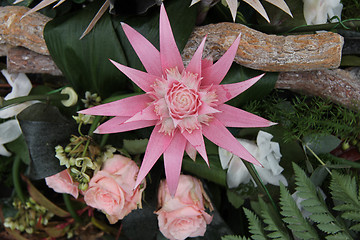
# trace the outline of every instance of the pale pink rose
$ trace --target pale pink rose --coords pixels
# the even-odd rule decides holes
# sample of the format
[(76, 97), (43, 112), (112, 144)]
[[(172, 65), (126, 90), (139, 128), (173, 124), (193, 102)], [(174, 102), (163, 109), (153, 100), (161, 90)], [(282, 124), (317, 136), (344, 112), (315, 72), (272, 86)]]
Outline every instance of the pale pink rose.
[(67, 169), (49, 177), (45, 178), (46, 184), (56, 192), (61, 193), (66, 193), (71, 195), (75, 198), (77, 198), (79, 194), (79, 192), (78, 187), (79, 183), (73, 181), (72, 177), (70, 176), (69, 169)]
[(179, 184), (175, 195), (173, 198), (169, 192), (166, 181), (161, 181), (158, 194), (158, 201), (161, 208), (157, 211), (159, 228), (162, 234), (170, 240), (182, 240), (191, 237), (203, 236), (206, 230), (206, 226), (212, 221), (212, 216), (205, 212), (204, 201), (205, 201), (204, 192), (200, 180), (190, 176), (184, 175), (180, 175)]
[(139, 169), (139, 168), (133, 160), (120, 155), (114, 155), (113, 157), (105, 162), (103, 169), (95, 174), (89, 182), (89, 187), (84, 194), (84, 199), (87, 204), (102, 211), (106, 214), (109, 221), (112, 224), (123, 218), (133, 210), (141, 206), (142, 193), (145, 188), (145, 182), (134, 190), (135, 182)]

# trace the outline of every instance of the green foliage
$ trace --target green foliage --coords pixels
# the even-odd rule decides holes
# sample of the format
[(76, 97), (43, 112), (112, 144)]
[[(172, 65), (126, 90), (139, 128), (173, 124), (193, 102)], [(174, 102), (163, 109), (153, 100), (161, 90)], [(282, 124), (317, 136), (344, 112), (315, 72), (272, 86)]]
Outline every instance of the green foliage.
[(298, 96), (288, 99), (284, 91), (275, 91), (274, 93), (263, 99), (258, 101), (252, 101), (245, 110), (258, 114), (274, 122), (280, 123), (285, 128), (284, 139), (286, 141), (290, 141), (294, 139), (301, 139), (305, 136), (313, 134), (328, 135), (333, 135), (337, 136), (341, 139), (350, 141), (357, 138), (360, 133), (360, 128), (357, 126), (360, 121), (360, 112), (356, 112), (331, 102), (330, 100), (325, 100), (318, 97)]
[[(260, 217), (248, 209), (244, 208), (245, 214), (249, 222), (249, 231), (253, 240), (279, 239), (326, 239), (331, 240), (358, 239), (359, 236), (355, 233), (360, 231), (360, 193), (358, 187), (358, 178), (340, 174), (334, 171), (331, 176), (330, 187), (332, 200), (335, 206), (331, 209), (325, 202), (323, 196), (311, 180), (299, 166), (293, 163), (294, 173), (295, 173), (296, 193), (299, 198), (303, 199), (300, 204), (302, 208), (299, 207), (287, 189), (282, 183), (280, 186), (280, 195), (279, 204), (281, 209), (280, 214), (283, 216), (278, 216), (277, 212), (260, 198), (258, 205), (261, 211), (257, 211)], [(302, 210), (308, 211), (309, 217), (304, 217)]]
[(288, 191), (282, 183), (280, 183), (280, 195), (281, 215), (284, 216), (283, 221), (287, 223), (287, 227), (292, 230), (293, 234), (300, 239), (319, 239), (315, 230), (308, 221), (305, 220), (296, 204), (295, 200), (292, 197)]
[(328, 208), (321, 195), (317, 190), (315, 186), (300, 167), (295, 164), (293, 164), (295, 174), (296, 184), (297, 185), (296, 189), (298, 192), (298, 197), (305, 199), (301, 203), (302, 207), (307, 211), (312, 214), (308, 217), (316, 223), (318, 228), (329, 235), (326, 239), (332, 239), (336, 236), (341, 235), (345, 239), (351, 239), (351, 237), (346, 228), (346, 227), (335, 218)]
[(330, 185), (331, 193), (335, 201), (336, 199), (338, 204), (333, 209), (342, 212), (341, 217), (352, 222), (351, 227), (348, 229), (358, 232), (360, 231), (360, 197), (358, 189), (357, 179), (348, 175), (342, 175), (337, 172), (333, 172), (332, 179)]
[(244, 209), (245, 214), (248, 219), (250, 225), (249, 228), (249, 232), (253, 235), (250, 237), (254, 240), (267, 240), (266, 235), (263, 229), (262, 224), (258, 217), (251, 211), (245, 208)]
[(248, 238), (239, 236), (231, 235), (228, 235), (224, 236), (220, 239), (223, 240), (248, 240)]

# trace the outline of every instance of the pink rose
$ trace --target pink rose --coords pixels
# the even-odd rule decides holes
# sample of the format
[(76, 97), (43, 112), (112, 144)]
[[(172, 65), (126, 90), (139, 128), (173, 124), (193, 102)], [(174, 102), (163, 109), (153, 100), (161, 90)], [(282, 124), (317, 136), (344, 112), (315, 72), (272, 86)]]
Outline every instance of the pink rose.
[(79, 192), (78, 187), (79, 183), (73, 181), (72, 177), (70, 176), (69, 169), (67, 169), (49, 177), (45, 178), (46, 184), (56, 192), (61, 193), (66, 193), (71, 195), (75, 198), (77, 198), (79, 194)]
[(84, 199), (87, 204), (102, 211), (106, 214), (108, 219), (111, 224), (115, 223), (119, 220), (122, 219), (134, 209), (141, 205), (142, 192), (145, 188), (144, 184), (140, 185), (134, 191), (135, 182), (139, 169), (139, 168), (133, 160), (120, 155), (114, 155), (113, 157), (105, 162), (103, 169), (95, 174), (89, 182), (89, 187), (84, 194)]
[[(163, 235), (171, 240), (182, 240), (191, 237), (204, 236), (206, 229), (206, 225), (212, 221), (212, 216), (205, 212), (204, 203), (207, 198), (202, 187), (200, 180), (190, 176), (184, 175), (180, 175), (179, 184), (175, 195), (173, 198), (169, 193), (166, 181), (161, 181), (158, 194), (158, 201), (161, 208), (157, 211), (159, 228)], [(211, 209), (211, 204), (209, 202), (210, 207)]]

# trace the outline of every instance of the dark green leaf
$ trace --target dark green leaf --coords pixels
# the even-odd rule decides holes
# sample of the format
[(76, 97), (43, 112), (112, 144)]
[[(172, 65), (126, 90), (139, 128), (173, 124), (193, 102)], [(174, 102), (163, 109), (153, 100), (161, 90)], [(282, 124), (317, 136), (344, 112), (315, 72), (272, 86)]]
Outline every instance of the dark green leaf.
[[(244, 104), (249, 101), (262, 98), (271, 92), (274, 88), (276, 82), (278, 78), (278, 73), (273, 73), (269, 72), (250, 88), (235, 98), (229, 101), (228, 104), (235, 106), (239, 106)], [(235, 63), (234, 63), (225, 77), (221, 84), (226, 84), (239, 82), (244, 81), (253, 77), (263, 74), (264, 72), (257, 70), (249, 69)]]
[(311, 135), (305, 136), (303, 139), (304, 144), (306, 145), (317, 154), (329, 153), (330, 152), (334, 149), (341, 143), (340, 139), (334, 136), (329, 134), (325, 135), (321, 135), (313, 134)]
[(235, 192), (228, 189), (227, 190), (227, 197), (230, 203), (236, 208), (237, 208), (241, 207), (244, 203), (245, 202), (244, 198)]
[(86, 90), (98, 93), (104, 98), (116, 91), (121, 91), (127, 89), (127, 79), (111, 63), (108, 59), (114, 59), (123, 64), (127, 64), (121, 45), (113, 28), (109, 13), (105, 13), (99, 21), (96, 26), (83, 40), (78, 40), (99, 8), (98, 2), (87, 6), (79, 11), (55, 18), (45, 26), (44, 35), (45, 40), (50, 53), (53, 59), (65, 76), (79, 94), (83, 95)]
[(57, 108), (43, 103), (38, 103), (32, 105), (24, 110), (17, 116), (30, 153), (30, 172), (29, 176), (33, 179), (41, 179), (55, 174), (65, 169), (59, 164), (59, 160), (55, 156), (55, 146), (60, 145), (65, 145), (69, 140), (72, 133), (76, 132), (76, 126), (63, 117)]
[(210, 156), (212, 155), (208, 156), (209, 160), (209, 163), (210, 167), (206, 164), (204, 160), (198, 156), (196, 161), (194, 161), (187, 157), (184, 157), (182, 165), (182, 169), (195, 175), (199, 177), (204, 178), (208, 180), (216, 183), (223, 186), (226, 186), (226, 173), (222, 168), (220, 164), (219, 158), (216, 156)]

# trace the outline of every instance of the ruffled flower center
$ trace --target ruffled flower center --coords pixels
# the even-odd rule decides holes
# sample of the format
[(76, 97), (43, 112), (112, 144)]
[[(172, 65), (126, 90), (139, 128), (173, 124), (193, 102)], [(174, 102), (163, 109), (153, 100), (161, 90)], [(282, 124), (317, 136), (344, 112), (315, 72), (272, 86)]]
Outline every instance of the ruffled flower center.
[(212, 119), (212, 114), (202, 112), (203, 105), (206, 104), (213, 107), (215, 102), (217, 101), (215, 92), (200, 88), (201, 78), (196, 74), (184, 70), (181, 74), (176, 67), (167, 70), (165, 76), (157, 80), (152, 87), (154, 91), (150, 93), (154, 99), (155, 113), (159, 116), (161, 127), (160, 132), (164, 132), (166, 134), (173, 134), (176, 128), (179, 128), (182, 132), (186, 130), (190, 133), (196, 129), (200, 129), (202, 124), (206, 124)]

